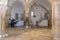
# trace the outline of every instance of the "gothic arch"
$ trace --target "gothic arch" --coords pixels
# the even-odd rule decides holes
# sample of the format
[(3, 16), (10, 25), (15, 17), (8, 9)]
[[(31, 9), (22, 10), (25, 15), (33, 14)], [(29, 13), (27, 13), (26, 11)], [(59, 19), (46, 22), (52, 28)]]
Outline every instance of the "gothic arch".
[(43, 8), (46, 12), (50, 12), (47, 10), (48, 9), (43, 6), (43, 5), (35, 3), (29, 8), (31, 8), (36, 5), (37, 6)]
[[(11, 18), (11, 14), (12, 16), (11, 11), (12, 9), (15, 4), (18, 3), (18, 6), (19, 4), (22, 8), (22, 13), (20, 12), (21, 15), (24, 11), (24, 7), (22, 2), (17, 0), (18, 1), (14, 1), (10, 6), (8, 5), (7, 4), (8, 8), (6, 12), (6, 23), (8, 23), (8, 19)], [(20, 17), (20, 15), (18, 16)], [(19, 18), (19, 19), (20, 19), (21, 18)], [(7, 27), (7, 24), (6, 25)]]
[[(7, 14), (10, 18), (11, 17), (11, 13), (10, 15), (12, 7), (17, 3), (19, 3), (23, 8), (24, 9), (23, 3), (21, 1), (17, 0), (13, 2), (13, 4), (12, 2), (10, 6), (8, 3), (7, 7), (8, 6)], [(24, 11), (24, 10), (23, 9), (23, 11)]]
[[(35, 2), (35, 3), (33, 3), (33, 5), (30, 7), (31, 8), (30, 11), (34, 9), (32, 8), (33, 6), (37, 6), (40, 7), (43, 9), (49, 14), (50, 17), (49, 16), (48, 25), (52, 26), (52, 3), (50, 1), (46, 1), (49, 2), (50, 6), (51, 6), (51, 11), (49, 12), (49, 10), (46, 7), (43, 6), (44, 5), (38, 4)], [(51, 13), (50, 12), (51, 12)], [(51, 23), (51, 24), (50, 24)]]

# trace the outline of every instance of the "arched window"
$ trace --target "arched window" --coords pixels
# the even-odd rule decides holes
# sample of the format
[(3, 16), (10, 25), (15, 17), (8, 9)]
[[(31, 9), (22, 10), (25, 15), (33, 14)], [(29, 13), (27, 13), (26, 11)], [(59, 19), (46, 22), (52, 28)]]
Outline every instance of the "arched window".
[(49, 20), (48, 19), (48, 13), (45, 13), (44, 15), (45, 19)]
[(16, 19), (19, 19), (19, 14), (17, 12), (15, 15)]

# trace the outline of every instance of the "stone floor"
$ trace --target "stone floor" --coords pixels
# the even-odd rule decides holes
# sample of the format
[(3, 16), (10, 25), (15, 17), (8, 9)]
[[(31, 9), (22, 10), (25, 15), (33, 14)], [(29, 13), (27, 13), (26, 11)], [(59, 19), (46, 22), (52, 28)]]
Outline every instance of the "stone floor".
[(52, 40), (52, 33), (51, 29), (43, 28), (28, 28), (30, 29), (22, 28), (11, 28), (7, 29), (7, 33), (10, 35), (4, 39), (6, 40)]

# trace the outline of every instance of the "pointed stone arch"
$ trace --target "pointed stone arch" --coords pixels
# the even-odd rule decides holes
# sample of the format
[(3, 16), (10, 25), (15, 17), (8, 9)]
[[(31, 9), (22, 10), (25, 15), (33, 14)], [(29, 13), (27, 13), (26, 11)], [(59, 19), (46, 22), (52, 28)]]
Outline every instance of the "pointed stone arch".
[(8, 5), (7, 16), (8, 14), (11, 18), (11, 14), (10, 14), (13, 4), (14, 6), (16, 2), (17, 2), (21, 4), (21, 7), (22, 5), (24, 10), (24, 8), (23, 3), (21, 1), (17, 0), (15, 1), (12, 3), (11, 3), (10, 7), (8, 4), (7, 7)]
[(41, 7), (43, 9), (49, 14), (48, 25), (52, 26), (52, 6), (50, 2), (51, 1), (46, 1), (48, 2), (49, 2), (49, 3), (51, 7), (51, 11), (49, 13), (49, 10), (47, 8), (40, 4), (38, 4), (35, 2), (32, 4), (30, 8), (31, 8), (30, 11), (34, 9), (31, 7), (36, 6)]

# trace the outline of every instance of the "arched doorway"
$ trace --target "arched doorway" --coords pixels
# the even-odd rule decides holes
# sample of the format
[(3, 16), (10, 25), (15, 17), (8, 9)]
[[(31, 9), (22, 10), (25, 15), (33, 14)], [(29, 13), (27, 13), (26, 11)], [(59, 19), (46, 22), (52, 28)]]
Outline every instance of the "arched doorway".
[[(22, 27), (23, 25), (24, 27), (24, 22), (22, 22), (22, 24), (19, 22), (22, 21), (24, 18), (24, 10), (23, 3), (20, 1), (15, 1), (12, 3), (9, 2), (8, 6), (9, 8), (7, 11), (7, 17), (6, 15), (7, 23), (8, 23), (9, 17), (11, 20), (15, 20), (18, 21), (17, 24), (17, 26), (20, 26), (20, 23)], [(7, 25), (8, 25), (8, 24), (7, 24)]]
[(35, 0), (33, 4), (30, 9), (30, 20), (32, 24), (36, 26), (36, 22), (38, 22), (40, 27), (43, 26), (41, 27), (46, 26), (50, 26), (52, 29), (52, 7), (51, 3), (46, 0)]
[(23, 7), (21, 3), (16, 1), (11, 7), (11, 19), (16, 19), (20, 20), (21, 19), (21, 15), (22, 15), (24, 11)]

